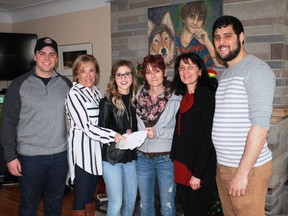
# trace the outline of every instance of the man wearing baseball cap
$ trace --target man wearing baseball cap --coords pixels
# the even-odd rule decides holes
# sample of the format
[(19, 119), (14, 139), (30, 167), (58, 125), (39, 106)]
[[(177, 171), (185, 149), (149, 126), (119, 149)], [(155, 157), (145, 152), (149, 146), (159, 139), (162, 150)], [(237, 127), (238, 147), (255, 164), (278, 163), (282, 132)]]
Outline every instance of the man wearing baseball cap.
[(49, 46), (54, 49), (54, 50), (58, 55), (58, 47), (57, 42), (52, 39), (48, 37), (43, 37), (45, 38), (40, 38), (37, 42), (34, 49), (34, 53), (36, 53), (36, 51), (40, 51), (43, 48), (47, 46)]
[(48, 37), (38, 39), (34, 51), (35, 66), (30, 71), (14, 80), (8, 88), (5, 98), (3, 108), (3, 123), (2, 128), (1, 141), (4, 151), (4, 156), (10, 173), (15, 176), (19, 177), (19, 183), (21, 196), (20, 200), (19, 215), (24, 216), (36, 216), (41, 193), (45, 201), (44, 212), (45, 216), (61, 216), (61, 203), (64, 192), (66, 177), (68, 169), (67, 158), (67, 144), (65, 114), (65, 110), (64, 105), (65, 97), (72, 85), (68, 78), (61, 75), (54, 69), (58, 59), (58, 47), (56, 41)]

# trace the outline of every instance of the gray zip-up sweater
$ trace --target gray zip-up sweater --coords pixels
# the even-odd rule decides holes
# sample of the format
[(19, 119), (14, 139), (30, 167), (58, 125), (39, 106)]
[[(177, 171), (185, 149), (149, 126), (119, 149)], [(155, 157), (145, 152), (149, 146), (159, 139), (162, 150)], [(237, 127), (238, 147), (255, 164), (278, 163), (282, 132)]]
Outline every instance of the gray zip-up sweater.
[[(176, 122), (176, 114), (179, 108), (182, 97), (181, 95), (178, 96), (173, 93), (171, 97), (167, 103), (165, 108), (157, 122), (153, 127), (153, 129), (155, 132), (155, 138), (151, 139), (146, 139), (143, 145), (142, 145), (137, 149), (139, 150), (146, 153), (165, 152), (170, 152), (171, 148), (173, 135)], [(138, 126), (138, 130), (145, 130), (146, 127), (140, 117), (137, 115)], [(137, 98), (138, 98), (141, 87), (138, 91)]]
[(3, 147), (5, 161), (9, 162), (17, 158), (17, 154), (28, 156), (47, 155), (63, 152), (67, 149), (67, 134), (65, 116), (65, 98), (69, 90), (72, 85), (69, 79), (61, 75), (54, 71), (50, 81), (45, 85), (41, 79), (41, 78), (36, 75), (34, 69), (15, 79), (11, 84), (8, 89), (4, 99), (3, 110), (3, 118), (1, 136), (1, 144)]

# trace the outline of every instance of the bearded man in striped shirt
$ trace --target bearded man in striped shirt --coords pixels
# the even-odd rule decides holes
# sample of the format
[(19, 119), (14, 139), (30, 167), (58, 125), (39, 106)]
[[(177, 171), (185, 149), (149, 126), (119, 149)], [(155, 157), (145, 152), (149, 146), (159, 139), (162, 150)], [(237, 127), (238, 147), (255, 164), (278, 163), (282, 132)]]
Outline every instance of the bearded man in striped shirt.
[(272, 174), (272, 156), (266, 141), (270, 124), (270, 120), (272, 112), (275, 83), (275, 77), (273, 72), (267, 64), (253, 55), (247, 53), (244, 47), (244, 41), (245, 37), (242, 23), (236, 18), (232, 16), (222, 16), (216, 20), (213, 26), (214, 47), (217, 55), (224, 63), (225, 61), (227, 67), (219, 79), (219, 85), (216, 94), (216, 104), (213, 124), (212, 137), (217, 156), (217, 173), (216, 180), (224, 214), (231, 216), (235, 215), (239, 216), (246, 215), (261, 216), (265, 215), (265, 200), (268, 187)]

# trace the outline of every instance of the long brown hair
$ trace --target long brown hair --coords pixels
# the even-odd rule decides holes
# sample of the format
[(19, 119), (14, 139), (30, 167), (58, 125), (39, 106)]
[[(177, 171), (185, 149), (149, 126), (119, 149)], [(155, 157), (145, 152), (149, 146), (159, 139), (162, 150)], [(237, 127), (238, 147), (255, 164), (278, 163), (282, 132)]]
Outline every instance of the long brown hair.
[(136, 96), (138, 86), (136, 74), (136, 70), (134, 66), (131, 61), (123, 60), (119, 60), (112, 66), (111, 73), (109, 81), (107, 85), (107, 89), (105, 95), (107, 98), (109, 100), (116, 106), (118, 115), (122, 115), (125, 111), (125, 106), (122, 100), (121, 95), (118, 90), (118, 87), (115, 80), (115, 75), (120, 67), (122, 66), (126, 66), (131, 70), (132, 76), (132, 83), (130, 87), (130, 93), (129, 91), (130, 97), (131, 97), (130, 102), (132, 106), (135, 106)]

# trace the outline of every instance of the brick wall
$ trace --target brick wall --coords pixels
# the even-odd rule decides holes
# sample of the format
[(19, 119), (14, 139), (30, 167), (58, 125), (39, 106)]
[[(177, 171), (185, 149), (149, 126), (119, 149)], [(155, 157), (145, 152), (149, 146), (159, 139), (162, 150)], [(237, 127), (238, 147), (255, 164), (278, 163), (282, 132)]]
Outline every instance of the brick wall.
[[(223, 14), (233, 15), (239, 18), (243, 23), (245, 30), (246, 37), (245, 44), (247, 51), (254, 54), (268, 63), (276, 75), (277, 79), (274, 101), (274, 107), (273, 116), (271, 122), (271, 129), (268, 140), (269, 146), (273, 153), (273, 175), (267, 197), (266, 202), (266, 210), (267, 215), (288, 214), (288, 190), (286, 185), (288, 169), (287, 157), (288, 145), (288, 118), (286, 117), (288, 113), (288, 42), (288, 0), (223, 0)], [(112, 63), (120, 59), (129, 59), (136, 64), (142, 62), (144, 56), (148, 55), (147, 10), (149, 7), (153, 7), (179, 3), (188, 2), (184, 0), (114, 0), (111, 5), (111, 24), (112, 56)]]

